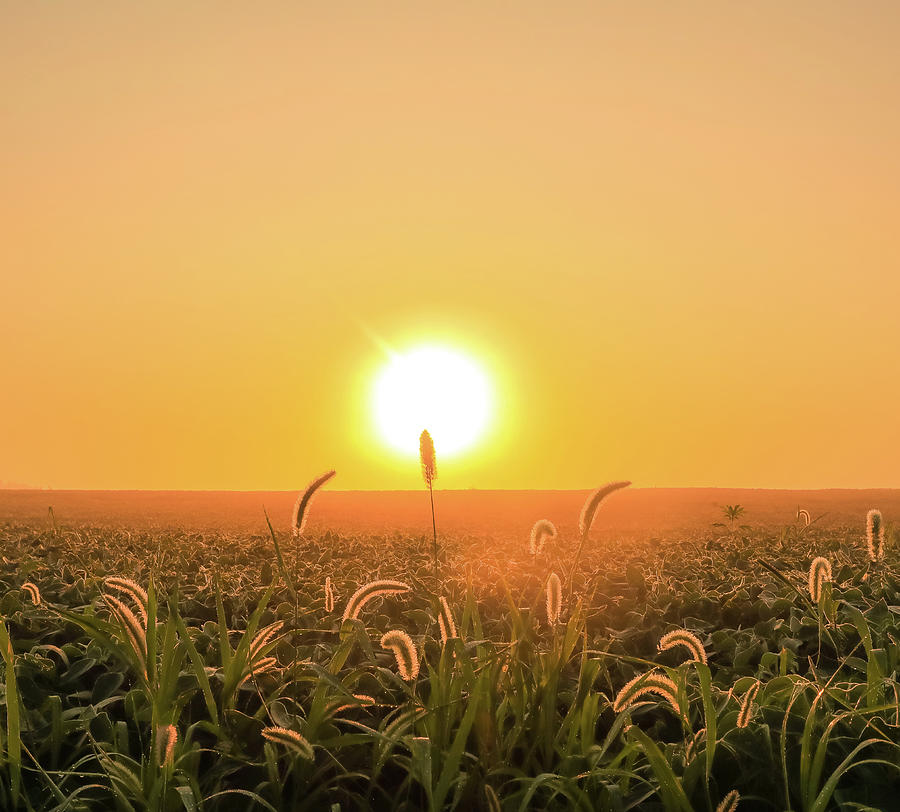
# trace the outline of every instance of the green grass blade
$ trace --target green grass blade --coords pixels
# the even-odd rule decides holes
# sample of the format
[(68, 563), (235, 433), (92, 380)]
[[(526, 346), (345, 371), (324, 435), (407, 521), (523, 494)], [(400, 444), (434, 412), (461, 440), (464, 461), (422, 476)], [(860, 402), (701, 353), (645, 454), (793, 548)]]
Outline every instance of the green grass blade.
[(693, 812), (693, 807), (686, 795), (680, 780), (675, 774), (668, 761), (659, 748), (645, 733), (633, 725), (627, 735), (633, 738), (640, 745), (650, 764), (652, 771), (658, 782), (660, 797), (667, 812)]
[(22, 747), (21, 736), (20, 709), (20, 699), (16, 681), (15, 666), (15, 657), (5, 621), (0, 621), (0, 651), (5, 662), (7, 721), (6, 729), (7, 741), (7, 750), (10, 769), (10, 777), (11, 801), (14, 807), (18, 806), (21, 784)]

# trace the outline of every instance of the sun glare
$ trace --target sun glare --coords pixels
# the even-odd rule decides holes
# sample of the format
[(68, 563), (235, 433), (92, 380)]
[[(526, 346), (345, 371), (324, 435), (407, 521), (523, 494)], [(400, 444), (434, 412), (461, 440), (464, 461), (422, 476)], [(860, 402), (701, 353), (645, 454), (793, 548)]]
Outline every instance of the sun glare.
[(375, 382), (373, 403), (375, 423), (382, 438), (393, 449), (414, 457), (419, 451), (419, 437), (423, 429), (428, 429), (432, 436), (438, 456), (451, 456), (472, 447), (483, 434), (490, 416), (491, 389), (485, 372), (471, 359), (456, 351), (441, 347), (421, 347), (394, 356), (380, 372)]

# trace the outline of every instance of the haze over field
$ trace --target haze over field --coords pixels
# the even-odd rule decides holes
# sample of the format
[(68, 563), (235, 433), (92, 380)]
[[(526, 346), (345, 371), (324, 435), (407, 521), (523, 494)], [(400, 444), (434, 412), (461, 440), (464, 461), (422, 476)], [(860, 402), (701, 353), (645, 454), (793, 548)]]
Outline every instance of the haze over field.
[[(628, 488), (606, 503), (596, 525), (598, 537), (646, 538), (659, 534), (676, 537), (709, 531), (711, 523), (722, 521), (722, 505), (741, 503), (747, 510), (740, 522), (772, 530), (797, 523), (797, 507), (809, 509), (817, 527), (859, 527), (860, 540), (864, 533), (866, 511), (878, 505), (889, 518), (900, 515), (900, 491), (888, 489), (800, 491), (721, 489), (644, 489)], [(256, 535), (266, 532), (263, 505), (277, 528), (287, 530), (296, 492), (156, 492), (0, 491), (0, 517), (9, 522), (42, 525), (48, 521), (47, 507), (52, 505), (58, 522), (64, 525), (81, 525), (232, 530)], [(535, 520), (547, 517), (572, 538), (577, 538), (577, 519), (587, 491), (435, 491), (441, 535), (464, 533), (508, 539), (518, 537), (526, 539)], [(431, 535), (427, 493), (410, 491), (342, 492), (323, 490), (316, 497), (308, 531), (315, 536), (326, 531), (358, 533)]]

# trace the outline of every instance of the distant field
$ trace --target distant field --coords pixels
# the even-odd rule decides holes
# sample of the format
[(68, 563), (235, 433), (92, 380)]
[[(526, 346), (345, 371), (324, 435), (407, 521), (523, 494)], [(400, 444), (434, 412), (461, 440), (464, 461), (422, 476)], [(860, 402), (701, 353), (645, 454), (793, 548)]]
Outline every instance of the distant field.
[[(795, 522), (797, 507), (806, 507), (821, 527), (861, 527), (868, 508), (879, 507), (889, 522), (900, 513), (900, 490), (883, 489), (861, 490), (665, 489), (630, 488), (609, 499), (598, 522), (597, 531), (631, 537), (689, 533), (721, 519), (721, 505), (739, 503), (747, 509), (742, 521), (750, 525), (772, 528)], [(0, 490), (0, 522), (31, 523), (47, 521), (47, 507), (52, 505), (60, 524), (123, 526), (139, 528), (180, 527), (200, 530), (217, 529), (255, 533), (264, 530), (264, 505), (276, 527), (286, 529), (296, 492), (157, 491), (76, 491)], [(435, 497), (439, 531), (526, 537), (535, 519), (550, 518), (563, 533), (574, 532), (587, 491), (466, 491), (436, 491)], [(426, 491), (322, 491), (316, 498), (310, 529), (314, 531), (361, 532), (425, 532), (431, 529)]]

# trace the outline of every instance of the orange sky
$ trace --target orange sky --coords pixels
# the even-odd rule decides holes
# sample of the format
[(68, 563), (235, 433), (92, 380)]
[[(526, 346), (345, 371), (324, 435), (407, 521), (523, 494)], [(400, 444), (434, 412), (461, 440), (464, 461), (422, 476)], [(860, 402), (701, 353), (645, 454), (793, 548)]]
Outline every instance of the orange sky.
[(439, 487), (589, 487), (615, 477), (643, 486), (900, 487), (900, 379), (895, 368), (900, 339), (900, 6), (893, 2), (613, 3), (329, 3), (6, 3), (0, 15), (0, 217), (3, 223), (0, 315), (0, 481), (61, 488), (299, 488), (321, 470), (337, 468), (333, 488), (420, 487), (417, 463), (386, 450), (372, 427), (370, 387), (384, 356), (378, 342), (400, 349), (437, 342), (459, 347), (483, 364), (494, 383), (498, 414), (479, 447), (439, 466)]

